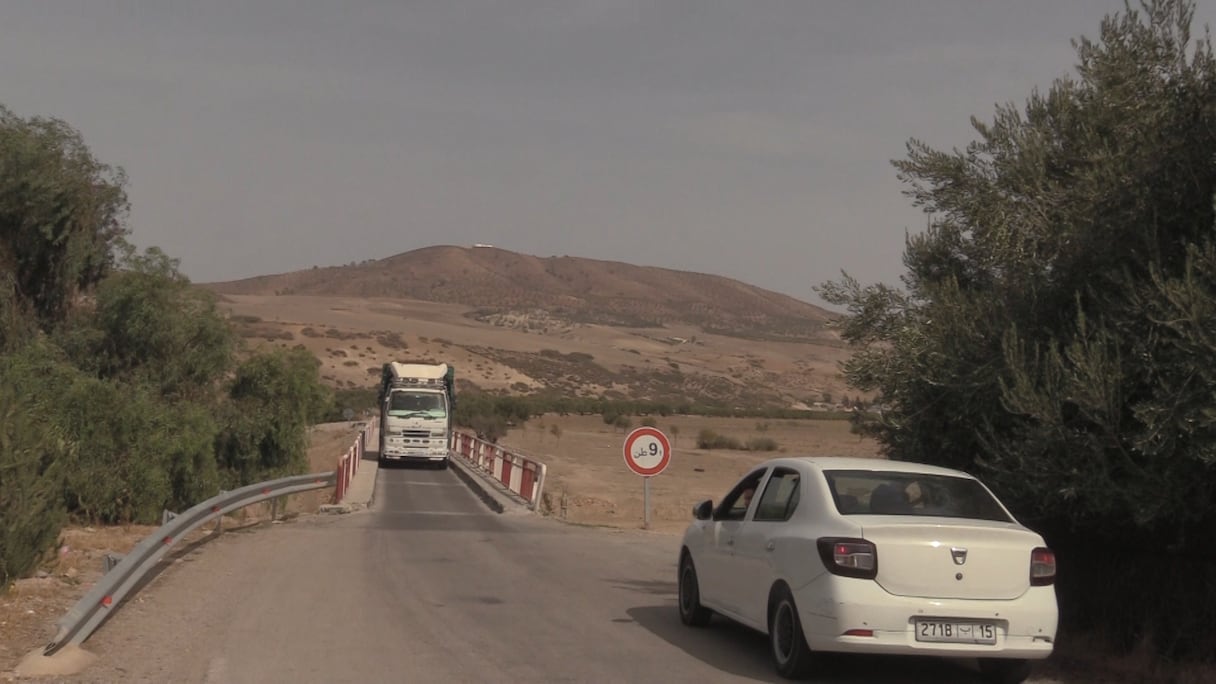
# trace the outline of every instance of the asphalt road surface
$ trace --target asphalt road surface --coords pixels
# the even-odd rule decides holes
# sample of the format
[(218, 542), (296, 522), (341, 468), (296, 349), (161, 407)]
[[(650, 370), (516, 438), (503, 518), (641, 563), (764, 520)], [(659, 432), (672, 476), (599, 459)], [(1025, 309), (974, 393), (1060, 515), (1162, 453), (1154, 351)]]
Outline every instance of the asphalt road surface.
[[(379, 470), (375, 502), (368, 511), (349, 515), (308, 517), (257, 530), (228, 532), (190, 552), (141, 591), (84, 645), (100, 657), (86, 672), (62, 681), (243, 683), (298, 682), (687, 682), (776, 681), (763, 636), (719, 619), (703, 631), (683, 627), (675, 609), (675, 565), (678, 536), (571, 526), (537, 517), (493, 514), (451, 471), (387, 468)], [(839, 658), (829, 662), (821, 682), (978, 682), (970, 664), (934, 660)]]

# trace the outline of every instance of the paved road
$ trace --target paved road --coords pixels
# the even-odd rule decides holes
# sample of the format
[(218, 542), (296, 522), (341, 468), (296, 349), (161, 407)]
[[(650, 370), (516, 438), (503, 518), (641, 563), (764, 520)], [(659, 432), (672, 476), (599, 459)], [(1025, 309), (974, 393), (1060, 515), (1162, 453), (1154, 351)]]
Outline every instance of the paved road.
[[(241, 683), (300, 682), (692, 682), (775, 681), (763, 636), (717, 620), (708, 630), (690, 630), (680, 625), (674, 606), (676, 536), (569, 526), (532, 517), (495, 515), (450, 471), (392, 468), (379, 471), (375, 501), (368, 511), (351, 515), (308, 518), (247, 532), (230, 532), (199, 548), (160, 576), (85, 644), (101, 658), (88, 671), (68, 681)], [(973, 674), (956, 664), (844, 659), (831, 663), (826, 681), (869, 682), (974, 681)]]

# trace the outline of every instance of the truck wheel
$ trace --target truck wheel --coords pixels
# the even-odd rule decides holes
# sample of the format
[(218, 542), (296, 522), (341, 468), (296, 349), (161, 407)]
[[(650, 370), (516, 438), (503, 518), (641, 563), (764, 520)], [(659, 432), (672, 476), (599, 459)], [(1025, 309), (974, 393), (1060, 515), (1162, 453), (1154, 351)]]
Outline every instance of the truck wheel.
[(445, 459), (439, 463), (438, 468), (442, 470), (447, 470), (449, 466), (449, 459)]

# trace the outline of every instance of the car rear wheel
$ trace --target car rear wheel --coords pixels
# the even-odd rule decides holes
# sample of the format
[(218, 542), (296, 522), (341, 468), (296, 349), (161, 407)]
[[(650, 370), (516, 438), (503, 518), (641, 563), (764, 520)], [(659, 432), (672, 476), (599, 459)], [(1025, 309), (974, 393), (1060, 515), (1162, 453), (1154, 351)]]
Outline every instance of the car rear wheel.
[(1029, 678), (1031, 671), (1031, 666), (1029, 661), (1021, 659), (979, 659), (978, 663), (981, 673), (990, 681), (1000, 684), (1019, 684)]
[(793, 597), (788, 588), (783, 585), (776, 591), (769, 613), (769, 638), (772, 657), (778, 674), (789, 679), (803, 679), (811, 673), (813, 654), (807, 645)]
[(701, 605), (699, 594), (699, 584), (694, 564), (690, 556), (686, 553), (681, 561), (678, 585), (679, 610), (681, 619), (684, 624), (695, 627), (704, 627), (710, 622), (713, 612)]

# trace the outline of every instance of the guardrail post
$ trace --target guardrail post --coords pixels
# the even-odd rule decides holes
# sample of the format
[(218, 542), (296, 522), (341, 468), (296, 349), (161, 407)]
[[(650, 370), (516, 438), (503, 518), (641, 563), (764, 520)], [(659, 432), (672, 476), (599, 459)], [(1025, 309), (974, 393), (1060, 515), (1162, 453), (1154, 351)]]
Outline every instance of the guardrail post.
[(338, 466), (336, 470), (336, 479), (334, 503), (341, 503), (345, 493), (346, 473), (347, 464), (345, 455), (339, 459)]
[(543, 490), (545, 482), (547, 467), (544, 463), (537, 463), (537, 478), (534, 489), (534, 509), (540, 510), (540, 506), (543, 500)]
[(103, 557), (103, 574), (110, 572), (113, 568), (119, 564), (123, 558), (123, 554), (107, 553)]
[[(223, 531), (222, 523), (223, 525), (223, 514), (219, 513), (216, 518), (216, 525), (213, 532), (217, 534)], [(220, 489), (217, 496), (222, 497), (230, 493), (229, 490)]]

